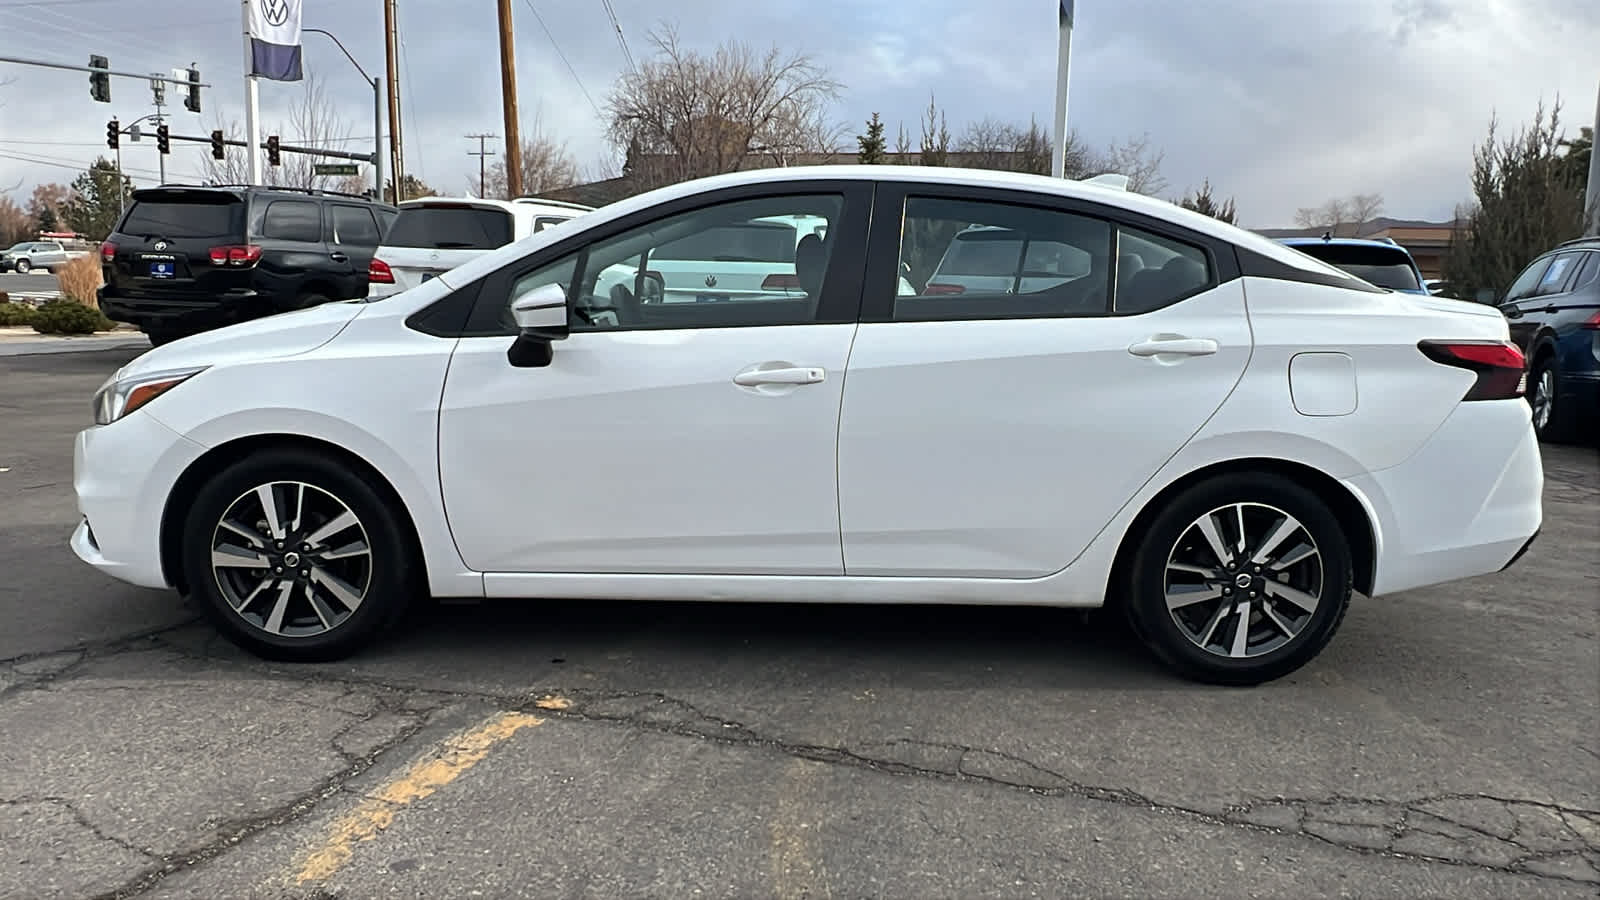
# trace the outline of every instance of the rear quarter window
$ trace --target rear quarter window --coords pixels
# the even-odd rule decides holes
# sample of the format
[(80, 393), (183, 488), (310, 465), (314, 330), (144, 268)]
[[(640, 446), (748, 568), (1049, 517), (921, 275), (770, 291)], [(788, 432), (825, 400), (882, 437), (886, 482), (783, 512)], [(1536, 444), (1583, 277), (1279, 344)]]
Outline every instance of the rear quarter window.
[(1293, 248), (1335, 266), (1373, 285), (1394, 290), (1423, 290), (1409, 254), (1397, 247), (1344, 245), (1338, 244), (1296, 244)]
[(462, 206), (425, 206), (402, 208), (383, 240), (384, 245), (390, 247), (438, 249), (495, 249), (511, 242), (513, 235), (513, 221), (510, 213), (499, 209)]

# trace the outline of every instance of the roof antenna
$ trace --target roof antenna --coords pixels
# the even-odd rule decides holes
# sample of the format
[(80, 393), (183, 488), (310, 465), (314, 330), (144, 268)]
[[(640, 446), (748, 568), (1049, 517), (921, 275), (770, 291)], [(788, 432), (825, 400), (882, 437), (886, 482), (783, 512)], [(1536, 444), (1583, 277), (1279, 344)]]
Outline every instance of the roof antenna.
[(1322, 240), (1327, 241), (1331, 241), (1332, 235), (1331, 231), (1325, 231), (1321, 237)]

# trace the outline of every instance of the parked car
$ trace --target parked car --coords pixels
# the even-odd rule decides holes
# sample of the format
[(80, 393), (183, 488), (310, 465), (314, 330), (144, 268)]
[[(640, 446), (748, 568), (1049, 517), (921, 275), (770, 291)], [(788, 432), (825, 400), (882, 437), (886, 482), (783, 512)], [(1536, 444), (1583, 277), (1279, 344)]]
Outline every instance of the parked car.
[[(1354, 590), (1371, 597), (1498, 571), (1517, 561), (1542, 524), (1542, 461), (1521, 390), (1524, 360), (1494, 307), (1388, 292), (1264, 237), (1151, 197), (1089, 184), (1015, 173), (930, 167), (818, 166), (748, 171), (677, 184), (618, 202), (479, 257), (387, 300), (333, 305), (237, 325), (149, 351), (112, 375), (94, 397), (95, 422), (76, 437), (74, 486), (83, 518), (69, 542), (80, 559), (125, 582), (186, 592), (228, 638), (260, 655), (295, 660), (339, 658), (371, 642), (420, 590), (439, 596), (1059, 605), (1118, 609), (1157, 656), (1184, 676), (1221, 683), (1265, 682), (1304, 666), (1333, 638)], [(804, 294), (646, 305), (624, 284), (599, 292), (600, 274), (621, 263), (646, 271), (654, 249), (774, 215), (824, 219), (831, 253), (801, 240), (793, 260)], [(1038, 291), (903, 295), (896, 287), (909, 234), (959, 232), (977, 223), (1066, 243), (1089, 256), (1089, 275)], [(1136, 277), (1110, 278), (1122, 245), (1161, 247)]]
[(1496, 299), (1491, 291), (1480, 294), (1480, 302), (1496, 302), (1508, 321), (1511, 336), (1529, 361), (1527, 395), (1534, 426), (1542, 440), (1561, 441), (1593, 436), (1600, 431), (1600, 236), (1569, 241), (1539, 256), (1521, 272), (1503, 296)]
[(329, 302), (366, 297), (369, 265), (383, 235), (398, 214), (395, 207), (357, 195), (329, 191), (257, 186), (166, 186), (134, 191), (131, 205), (100, 249), (104, 284), (99, 293), (100, 307), (110, 319), (138, 325), (156, 345), (221, 326)]
[(521, 198), (511, 201), (477, 198), (429, 197), (400, 202), (398, 217), (370, 263), (368, 297), (377, 299), (400, 293), (484, 253), (529, 236), (591, 210), (589, 206), (536, 198)]
[(72, 257), (60, 241), (33, 241), (18, 243), (0, 253), (0, 272), (15, 271), (20, 274), (25, 274), (35, 269), (51, 272), (56, 267), (66, 264)]
[(1284, 244), (1344, 270), (1377, 286), (1407, 293), (1429, 294), (1421, 272), (1408, 250), (1391, 239), (1334, 238), (1326, 234), (1319, 238), (1283, 238), (1279, 240)]

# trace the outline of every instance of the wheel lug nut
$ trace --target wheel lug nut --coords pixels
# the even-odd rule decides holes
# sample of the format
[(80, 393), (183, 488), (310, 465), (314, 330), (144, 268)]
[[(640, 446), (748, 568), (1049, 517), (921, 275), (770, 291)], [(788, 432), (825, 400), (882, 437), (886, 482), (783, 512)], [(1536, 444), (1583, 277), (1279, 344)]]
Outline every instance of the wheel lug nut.
[(282, 574), (283, 570), (282, 566), (274, 567), (274, 574)]
[(1250, 591), (1248, 596), (1252, 598), (1254, 598), (1257, 596), (1257, 592), (1253, 591)]

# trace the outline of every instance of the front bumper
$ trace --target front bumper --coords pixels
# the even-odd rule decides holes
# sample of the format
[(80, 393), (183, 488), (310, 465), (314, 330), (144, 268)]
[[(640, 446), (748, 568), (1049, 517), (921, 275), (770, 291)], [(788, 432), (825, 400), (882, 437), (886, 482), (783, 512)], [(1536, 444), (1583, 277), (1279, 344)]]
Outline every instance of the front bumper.
[(141, 409), (111, 425), (89, 427), (77, 435), (74, 447), (74, 488), (81, 520), (69, 543), (79, 559), (120, 580), (144, 587), (159, 588), (171, 586), (162, 570), (160, 540), (161, 521), (171, 489), (184, 470), (205, 452), (205, 447), (178, 434)]

